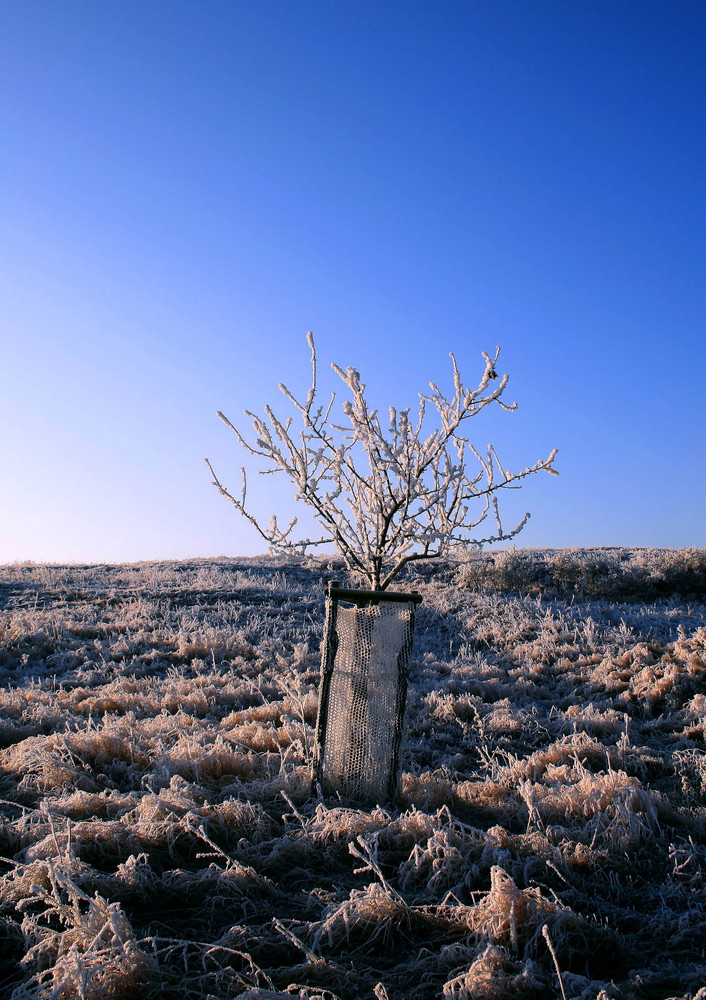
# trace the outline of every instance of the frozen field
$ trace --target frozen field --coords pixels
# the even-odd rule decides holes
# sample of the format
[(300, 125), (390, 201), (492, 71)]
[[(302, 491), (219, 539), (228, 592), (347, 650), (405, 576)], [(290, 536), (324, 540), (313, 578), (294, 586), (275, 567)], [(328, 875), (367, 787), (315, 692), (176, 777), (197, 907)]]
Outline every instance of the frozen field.
[[(577, 1000), (706, 998), (706, 610), (699, 588), (670, 597), (656, 584), (630, 603), (600, 598), (596, 573), (573, 573), (570, 555), (552, 591), (536, 567), (545, 555), (524, 555), (526, 574), (513, 555), (472, 570), (434, 564), (399, 584), (420, 591), (400, 802), (371, 810), (308, 796), (325, 582), (343, 573), (324, 561), (296, 564), (267, 559), (76, 567), (0, 566), (0, 986), (0, 998), (175, 999), (304, 997), (312, 1000), (561, 997)], [(517, 584), (526, 594), (491, 590)]]

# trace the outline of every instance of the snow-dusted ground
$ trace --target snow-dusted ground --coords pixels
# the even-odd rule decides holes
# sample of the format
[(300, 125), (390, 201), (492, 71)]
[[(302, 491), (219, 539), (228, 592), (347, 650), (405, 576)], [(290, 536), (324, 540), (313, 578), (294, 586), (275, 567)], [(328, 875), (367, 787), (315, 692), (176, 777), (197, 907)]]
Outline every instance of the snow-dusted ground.
[(333, 564), (226, 559), (112, 567), (0, 567), (0, 676), (0, 995), (15, 998), (219, 998), (288, 996), (404, 1000), (562, 996), (577, 999), (694, 997), (706, 983), (706, 607), (686, 597), (632, 604), (505, 594), (459, 587), (458, 567), (432, 565), (401, 584), (420, 591), (400, 802), (370, 809), (308, 795), (325, 580), (344, 577)]

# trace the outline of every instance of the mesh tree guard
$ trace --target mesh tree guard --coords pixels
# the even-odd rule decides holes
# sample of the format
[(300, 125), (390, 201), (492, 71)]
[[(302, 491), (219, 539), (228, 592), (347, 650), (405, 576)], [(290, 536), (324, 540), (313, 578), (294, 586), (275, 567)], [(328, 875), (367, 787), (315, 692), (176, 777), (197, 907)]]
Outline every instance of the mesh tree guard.
[[(397, 788), (410, 655), (412, 649), (415, 605), (422, 601), (421, 595), (345, 589), (333, 582), (326, 590), (326, 614), (321, 666), (321, 677), (313, 780), (327, 794), (334, 793), (360, 801), (382, 801), (394, 798)], [(340, 605), (341, 600), (353, 606)]]

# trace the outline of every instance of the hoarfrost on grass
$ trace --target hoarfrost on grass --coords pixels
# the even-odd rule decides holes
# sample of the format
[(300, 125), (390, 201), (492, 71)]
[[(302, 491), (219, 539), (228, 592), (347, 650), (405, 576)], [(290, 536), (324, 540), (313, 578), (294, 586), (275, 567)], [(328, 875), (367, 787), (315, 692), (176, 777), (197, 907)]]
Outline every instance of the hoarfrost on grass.
[[(589, 574), (590, 554), (553, 555), (572, 590), (492, 589), (452, 563), (418, 570), (407, 582), (425, 596), (418, 614), (400, 802), (369, 808), (309, 795), (324, 583), (342, 569), (326, 560), (212, 560), (113, 567), (0, 567), (0, 925), (5, 957), (0, 967), (2, 993), (14, 999), (306, 996), (309, 1000), (558, 997), (557, 964), (566, 996), (574, 1000), (694, 997), (705, 984), (706, 838), (706, 617), (698, 593), (698, 551), (659, 557), (677, 582), (695, 573), (686, 596), (646, 593), (642, 601), (609, 601), (596, 592), (596, 579), (620, 565), (623, 584), (632, 564), (655, 572), (656, 555), (609, 553)], [(548, 556), (520, 552), (504, 558), (513, 583), (544, 573)]]

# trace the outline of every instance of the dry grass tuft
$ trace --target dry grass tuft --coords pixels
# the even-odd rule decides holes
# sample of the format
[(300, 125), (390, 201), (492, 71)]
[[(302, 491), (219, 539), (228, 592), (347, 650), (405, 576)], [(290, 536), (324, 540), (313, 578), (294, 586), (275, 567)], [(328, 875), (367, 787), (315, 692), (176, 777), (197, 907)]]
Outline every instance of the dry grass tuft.
[(513, 963), (505, 949), (491, 944), (485, 947), (464, 972), (447, 981), (443, 986), (443, 996), (455, 1000), (505, 1000), (510, 997), (536, 996), (543, 985), (541, 980), (533, 974), (533, 964), (528, 961), (522, 971), (517, 972), (517, 963)]

